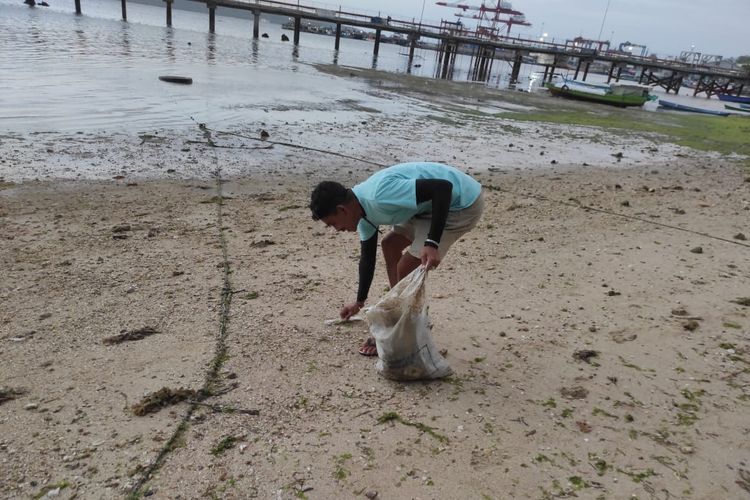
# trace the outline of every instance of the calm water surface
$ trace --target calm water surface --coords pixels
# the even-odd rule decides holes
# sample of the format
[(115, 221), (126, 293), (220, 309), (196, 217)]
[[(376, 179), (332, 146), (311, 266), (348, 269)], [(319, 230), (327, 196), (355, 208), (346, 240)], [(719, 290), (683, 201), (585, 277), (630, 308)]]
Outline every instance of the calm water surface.
[[(0, 131), (140, 130), (146, 127), (193, 126), (190, 117), (216, 125), (259, 120), (290, 120), (313, 114), (316, 119), (346, 118), (346, 111), (334, 103), (357, 101), (385, 112), (398, 112), (401, 105), (368, 94), (366, 85), (318, 73), (310, 63), (327, 63), (400, 72), (407, 72), (407, 48), (391, 44), (381, 44), (379, 57), (373, 58), (371, 41), (342, 39), (340, 52), (333, 51), (334, 37), (302, 33), (299, 48), (281, 41), (282, 26), (262, 19), (260, 31), (270, 34), (268, 39), (252, 40), (252, 23), (246, 19), (217, 16), (216, 35), (207, 34), (208, 13), (174, 10), (172, 28), (165, 27), (165, 8), (128, 3), (128, 22), (122, 22), (119, 0), (83, 1), (83, 16), (76, 16), (73, 0), (53, 1), (51, 8), (28, 8), (19, 0), (0, 0)], [(413, 74), (429, 77), (434, 70), (435, 52), (417, 49)], [(194, 85), (182, 86), (158, 81), (159, 74), (187, 75), (193, 78)]]
[[(165, 28), (165, 8), (128, 3), (128, 22), (122, 22), (119, 0), (82, 0), (84, 15), (75, 16), (74, 0), (50, 0), (50, 8), (28, 8), (19, 0), (0, 0), (0, 132), (105, 130), (142, 130), (148, 128), (174, 128), (194, 126), (191, 117), (217, 126), (251, 121), (338, 120), (355, 119), (355, 114), (344, 104), (354, 102), (386, 112), (400, 113), (404, 104), (374, 96), (363, 83), (318, 73), (311, 63), (326, 63), (406, 73), (408, 48), (390, 44), (381, 44), (379, 57), (373, 58), (373, 41), (342, 39), (340, 52), (333, 51), (334, 37), (302, 33), (299, 47), (280, 41), (281, 33), (293, 34), (262, 18), (260, 30), (270, 35), (268, 39), (253, 40), (251, 20), (217, 15), (216, 35), (208, 34), (208, 13), (174, 10), (172, 28)], [(434, 75), (436, 52), (417, 49), (413, 74), (426, 77)], [(506, 61), (495, 61), (491, 86), (506, 86), (511, 67)], [(187, 87), (158, 81), (159, 74), (188, 75), (195, 83)], [(667, 99), (719, 109), (718, 101), (671, 95)], [(469, 56), (458, 56), (454, 79), (465, 80), (470, 63)], [(523, 67), (522, 75), (526, 80), (535, 68)], [(605, 78), (601, 75), (589, 75), (592, 82)]]

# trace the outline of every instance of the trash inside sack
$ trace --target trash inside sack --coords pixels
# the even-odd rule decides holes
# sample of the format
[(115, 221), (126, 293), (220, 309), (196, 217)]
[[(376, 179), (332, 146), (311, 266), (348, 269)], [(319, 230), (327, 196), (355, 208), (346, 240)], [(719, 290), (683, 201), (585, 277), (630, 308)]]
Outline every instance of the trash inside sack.
[(376, 365), (377, 371), (386, 378), (401, 381), (443, 378), (453, 373), (447, 362), (437, 349), (432, 339), (426, 301), (426, 270), (420, 266), (397, 284), (375, 305), (368, 309), (365, 315), (370, 327), (370, 331), (376, 342), (379, 359)]

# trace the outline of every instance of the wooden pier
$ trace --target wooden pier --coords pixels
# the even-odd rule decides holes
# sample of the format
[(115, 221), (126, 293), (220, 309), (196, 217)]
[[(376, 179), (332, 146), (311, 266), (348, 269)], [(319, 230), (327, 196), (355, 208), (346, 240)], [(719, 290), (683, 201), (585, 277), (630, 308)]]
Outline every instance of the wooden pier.
[[(620, 81), (623, 67), (632, 66), (640, 70), (639, 83), (658, 85), (668, 92), (678, 93), (686, 76), (699, 79), (692, 95), (705, 93), (707, 97), (719, 93), (739, 95), (750, 82), (750, 75), (739, 71), (690, 64), (677, 61), (629, 55), (616, 51), (599, 51), (512, 37), (488, 37), (467, 30), (458, 23), (442, 22), (439, 27), (406, 20), (396, 20), (389, 17), (377, 17), (339, 10), (333, 11), (312, 6), (296, 5), (273, 0), (188, 0), (206, 5), (208, 13), (208, 28), (210, 33), (215, 32), (216, 8), (251, 11), (253, 15), (253, 38), (259, 38), (259, 21), (262, 14), (284, 16), (293, 20), (293, 45), (299, 45), (303, 19), (336, 25), (334, 49), (339, 50), (343, 26), (374, 30), (374, 58), (378, 55), (383, 32), (405, 35), (409, 43), (408, 71), (411, 71), (415, 49), (422, 38), (435, 41), (428, 47), (420, 43), (421, 48), (433, 48), (437, 53), (436, 78), (452, 79), (457, 54), (471, 55), (469, 77), (477, 82), (490, 80), (494, 60), (503, 60), (512, 64), (510, 85), (517, 83), (522, 64), (536, 64), (544, 68), (544, 82), (552, 79), (557, 67), (568, 66), (571, 60), (576, 63), (575, 78), (583, 71), (582, 80), (586, 81), (592, 62), (609, 63), (608, 81)], [(166, 26), (172, 26), (172, 0), (165, 0)], [(551, 56), (551, 63), (537, 63), (529, 59), (542, 55)], [(127, 20), (126, 0), (122, 0), (122, 19)], [(81, 0), (75, 0), (76, 14), (82, 14)]]

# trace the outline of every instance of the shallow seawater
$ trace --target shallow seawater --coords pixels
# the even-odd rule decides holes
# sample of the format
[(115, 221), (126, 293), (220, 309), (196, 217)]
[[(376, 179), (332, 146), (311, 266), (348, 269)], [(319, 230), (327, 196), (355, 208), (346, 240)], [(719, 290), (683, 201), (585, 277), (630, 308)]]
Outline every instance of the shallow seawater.
[[(0, 0), (0, 70), (3, 86), (0, 102), (0, 130), (17, 132), (48, 131), (141, 130), (145, 128), (176, 128), (193, 125), (193, 120), (221, 125), (260, 121), (283, 123), (294, 119), (355, 121), (363, 109), (395, 114), (402, 111), (403, 104), (369, 92), (366, 83), (319, 73), (312, 64), (332, 64), (407, 73), (406, 47), (381, 43), (379, 57), (372, 57), (373, 41), (342, 39), (341, 51), (333, 51), (334, 37), (302, 33), (299, 48), (281, 40), (282, 26), (261, 18), (260, 30), (270, 37), (252, 40), (252, 23), (247, 19), (217, 16), (217, 34), (209, 34), (207, 13), (174, 10), (172, 29), (164, 26), (164, 8), (128, 2), (128, 23), (120, 20), (120, 1), (83, 2), (83, 15), (76, 17), (73, 0), (53, 2), (52, 8), (29, 8), (17, 0)], [(417, 49), (412, 75), (430, 77), (434, 71), (435, 52)], [(194, 79), (192, 86), (159, 82), (158, 75), (185, 75)], [(468, 57), (459, 57), (457, 79), (468, 64)]]
[[(128, 2), (128, 22), (122, 21), (119, 0), (83, 1), (83, 15), (75, 16), (74, 0), (56, 0), (50, 8), (28, 8), (19, 0), (0, 0), (0, 131), (13, 132), (137, 131), (149, 128), (177, 128), (193, 126), (195, 120), (220, 126), (239, 125), (249, 122), (284, 123), (297, 120), (346, 122), (360, 120), (363, 110), (398, 115), (408, 104), (371, 91), (365, 82), (318, 72), (313, 65), (326, 64), (404, 73), (431, 79), (435, 72), (437, 53), (417, 48), (414, 67), (408, 68), (407, 47), (382, 43), (378, 57), (373, 56), (373, 41), (342, 39), (340, 51), (333, 51), (334, 37), (302, 33), (299, 47), (281, 41), (281, 34), (292, 34), (267, 18), (261, 18), (260, 30), (269, 37), (253, 40), (251, 20), (217, 15), (216, 34), (208, 34), (208, 13), (174, 9), (172, 29), (165, 26), (165, 8)], [(655, 90), (664, 99), (712, 109), (724, 108), (718, 101), (688, 97), (689, 88), (678, 97)], [(489, 87), (506, 87), (510, 65), (498, 61)], [(178, 85), (158, 81), (158, 76), (166, 73), (193, 77), (193, 85)], [(466, 81), (471, 58), (459, 54), (454, 79)], [(522, 67), (523, 89), (528, 89), (539, 75), (535, 67)], [(591, 74), (589, 81), (600, 81), (607, 76)], [(656, 110), (656, 103), (649, 103), (644, 109)]]

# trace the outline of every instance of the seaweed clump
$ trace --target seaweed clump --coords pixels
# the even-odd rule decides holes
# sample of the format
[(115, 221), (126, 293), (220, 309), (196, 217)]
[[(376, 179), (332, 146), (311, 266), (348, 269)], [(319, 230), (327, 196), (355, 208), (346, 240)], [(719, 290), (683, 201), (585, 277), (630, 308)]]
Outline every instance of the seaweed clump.
[(146, 396), (138, 403), (131, 407), (133, 414), (137, 416), (143, 416), (150, 413), (154, 413), (164, 408), (198, 396), (198, 391), (183, 388), (175, 389), (165, 387)]

